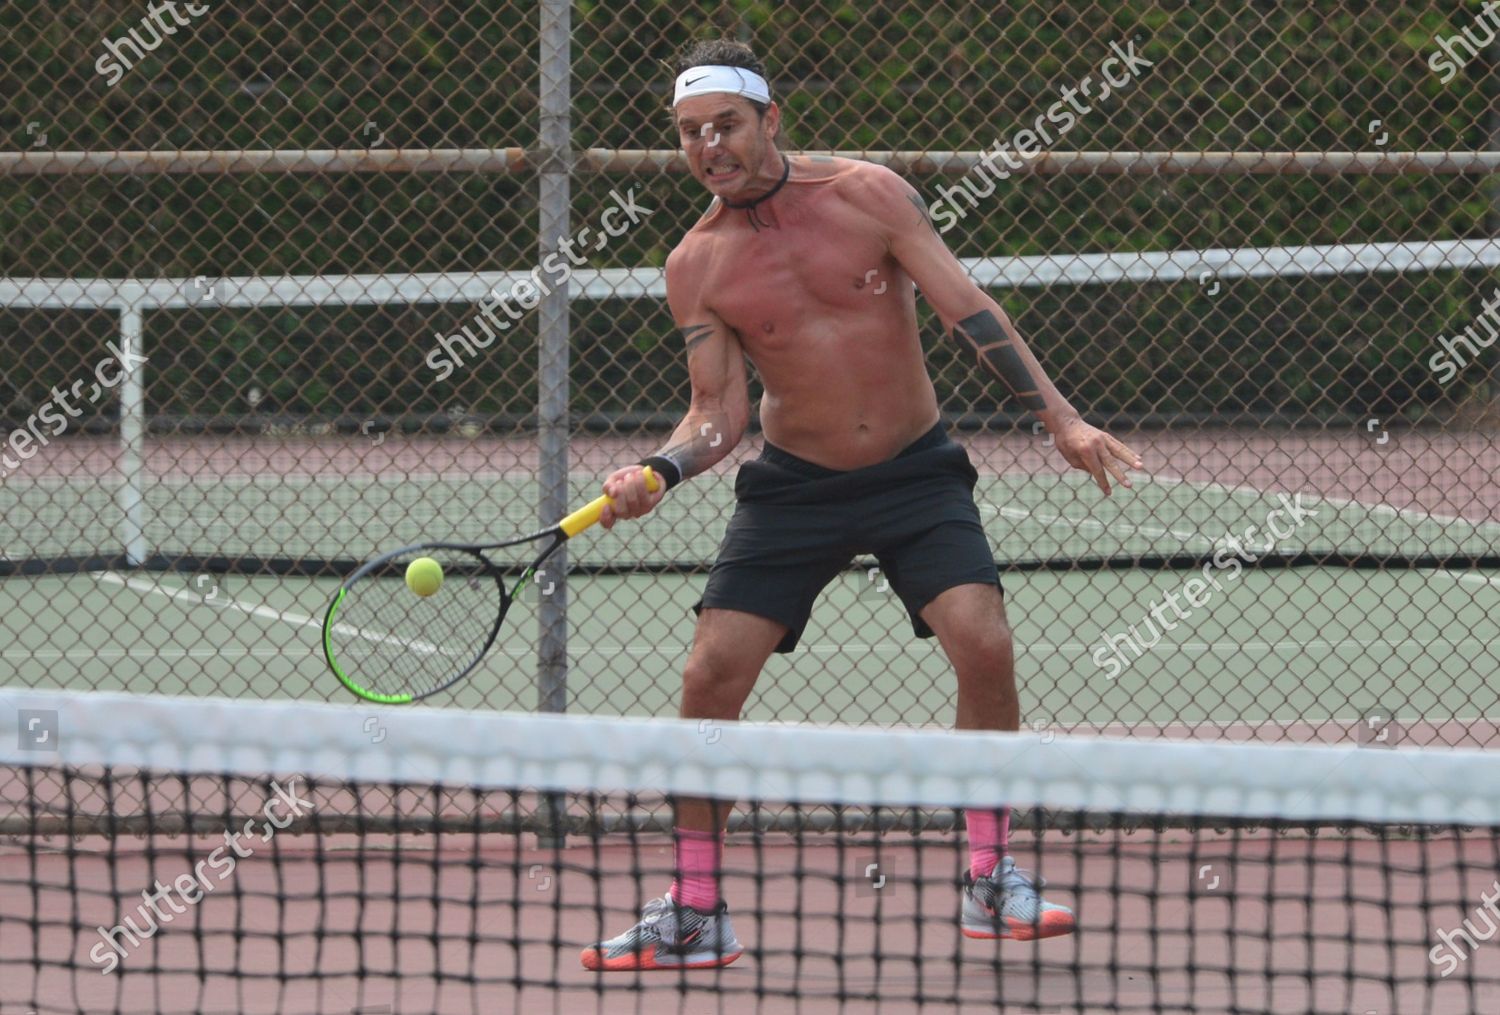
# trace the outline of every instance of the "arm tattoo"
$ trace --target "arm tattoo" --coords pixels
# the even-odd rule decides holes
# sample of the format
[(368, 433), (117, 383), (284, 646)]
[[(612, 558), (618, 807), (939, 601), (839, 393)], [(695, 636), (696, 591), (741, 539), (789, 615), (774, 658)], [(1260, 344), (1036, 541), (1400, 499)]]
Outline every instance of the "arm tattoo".
[(668, 489), (705, 471), (722, 458), (733, 444), (725, 430), (727, 424), (704, 421), (697, 425), (697, 430), (686, 439), (657, 451), (640, 463), (652, 467), (665, 481)]
[(951, 334), (959, 346), (972, 352), (978, 361), (985, 366), (1008, 386), (1024, 408), (1031, 411), (1043, 411), (1048, 407), (1040, 392), (1039, 387), (1015, 346), (993, 314), (986, 309), (957, 322)]
[(925, 222), (935, 235), (939, 235), (936, 227), (929, 214), (925, 203), (917, 193), (914, 192), (908, 195), (908, 199), (916, 208), (923, 222)]
[[(691, 434), (687, 439), (657, 451), (642, 461), (642, 465), (651, 466), (666, 484), (667, 489), (708, 469), (726, 454), (727, 425), (704, 421), (699, 425), (697, 433)], [(713, 335), (713, 324), (700, 323), (689, 325), (681, 329), (685, 342), (686, 355), (690, 356), (694, 349)]]
[(679, 481), (688, 479), (701, 473), (710, 467), (720, 457), (709, 449), (722, 444), (724, 437), (707, 424), (703, 425), (709, 432), (701, 434), (658, 451), (653, 457), (666, 459), (676, 466), (680, 477)]
[(685, 351), (689, 356), (694, 348), (712, 335), (712, 325), (706, 324), (694, 324), (681, 329), (685, 342)]

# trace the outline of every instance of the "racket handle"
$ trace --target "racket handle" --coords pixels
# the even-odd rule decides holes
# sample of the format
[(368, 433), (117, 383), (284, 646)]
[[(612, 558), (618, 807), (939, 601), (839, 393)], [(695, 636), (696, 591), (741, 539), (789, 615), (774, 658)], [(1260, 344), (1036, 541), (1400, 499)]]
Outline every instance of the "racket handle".
[[(565, 535), (570, 538), (590, 527), (599, 521), (604, 507), (613, 503), (608, 496), (601, 496), (566, 517), (558, 524)], [(660, 487), (660, 483), (649, 466), (644, 468), (643, 472), (648, 491), (655, 493)]]

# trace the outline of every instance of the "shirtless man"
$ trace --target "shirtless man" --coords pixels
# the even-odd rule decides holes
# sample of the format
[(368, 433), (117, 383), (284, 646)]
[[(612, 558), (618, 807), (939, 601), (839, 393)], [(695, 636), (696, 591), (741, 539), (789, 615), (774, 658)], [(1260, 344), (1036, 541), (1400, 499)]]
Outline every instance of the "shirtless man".
[[(1091, 474), (1105, 494), (1142, 462), (1124, 444), (1086, 423), (1054, 387), (998, 305), (970, 280), (930, 223), (920, 195), (896, 174), (874, 164), (824, 157), (786, 158), (775, 145), (780, 119), (759, 61), (748, 47), (728, 40), (696, 43), (678, 61), (673, 114), (693, 175), (716, 199), (667, 260), (668, 301), (683, 338), (691, 385), (691, 407), (663, 450), (606, 478), (605, 526), (650, 512), (670, 487), (710, 469), (738, 443), (750, 419), (745, 357), (754, 362), (763, 380), (764, 453), (741, 466), (735, 486), (737, 505), (706, 586), (685, 671), (680, 713), (686, 719), (736, 720), (769, 654), (794, 649), (818, 592), (859, 553), (873, 553), (921, 637), (936, 635), (958, 678), (957, 728), (1016, 731), (1020, 726), (1012, 643), (994, 559), (972, 493), (977, 477), (964, 449), (946, 436), (918, 335), (914, 286), (920, 288), (950, 334), (1047, 426), (1066, 462)], [(676, 809), (674, 880), (666, 896), (647, 903), (641, 921), (618, 937), (587, 947), (580, 957), (588, 969), (698, 968), (727, 965), (742, 954), (717, 884), (728, 801), (681, 799)], [(969, 937), (1032, 939), (1072, 933), (1074, 913), (1040, 898), (1038, 882), (1005, 856), (1009, 811), (966, 811), (971, 864), (963, 887), (960, 924)], [(646, 464), (665, 480), (664, 489), (648, 491), (642, 473)]]

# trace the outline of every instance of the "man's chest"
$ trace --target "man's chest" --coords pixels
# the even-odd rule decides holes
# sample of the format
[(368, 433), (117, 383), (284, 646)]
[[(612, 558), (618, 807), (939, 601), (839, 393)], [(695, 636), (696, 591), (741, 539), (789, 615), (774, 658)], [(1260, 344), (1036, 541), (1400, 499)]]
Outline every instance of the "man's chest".
[(799, 320), (857, 313), (870, 308), (870, 298), (892, 284), (889, 255), (882, 239), (869, 230), (854, 229), (846, 222), (808, 217), (781, 216), (775, 225), (755, 231), (737, 232), (719, 242), (705, 290), (712, 310), (749, 342), (757, 336), (788, 332)]

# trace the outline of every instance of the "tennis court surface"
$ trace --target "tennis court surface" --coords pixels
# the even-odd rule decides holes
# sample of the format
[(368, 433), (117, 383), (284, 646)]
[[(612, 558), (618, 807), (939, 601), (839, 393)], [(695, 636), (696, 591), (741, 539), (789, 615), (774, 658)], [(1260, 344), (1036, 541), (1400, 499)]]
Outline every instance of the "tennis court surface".
[[(1105, 499), (1081, 473), (1070, 474), (1044, 439), (1023, 433), (959, 433), (981, 474), (976, 495), (1007, 588), (1027, 725), (1214, 738), (1348, 741), (1374, 717), (1398, 723), (1404, 743), (1482, 746), (1497, 740), (1500, 594), (1492, 567), (1500, 542), (1500, 448), (1486, 432), (1394, 434), (1386, 443), (1351, 433), (1184, 428), (1122, 434), (1147, 461), (1134, 486)], [(12, 637), (0, 652), (19, 683), (107, 690), (344, 700), (320, 663), (318, 624), (340, 576), (377, 551), (430, 539), (485, 540), (538, 527), (536, 439), (452, 435), (392, 437), (201, 437), (152, 439), (144, 461), (146, 568), (122, 566), (115, 441), (84, 438), (56, 444), (0, 488), (0, 539), (13, 577), (0, 579), (0, 619)], [(566, 710), (592, 714), (673, 715), (696, 602), (732, 506), (733, 468), (759, 448), (754, 437), (713, 473), (676, 489), (654, 514), (608, 533), (593, 530), (569, 545)], [(901, 605), (870, 559), (836, 579), (818, 605), (799, 653), (770, 661), (745, 717), (949, 726), (952, 720), (953, 676), (935, 643), (914, 640)], [(473, 677), (434, 703), (528, 711), (538, 704), (537, 589), (507, 623), (511, 630)], [(1207, 566), (1231, 538), (1273, 515), (1289, 536), (1232, 571), (1169, 631), (1157, 630), (1148, 610)], [(626, 439), (578, 434), (569, 448), (570, 505), (585, 503), (611, 468), (653, 451), (659, 434)], [(1109, 637), (1131, 636), (1117, 673), (1095, 658)]]
[[(297, 702), (239, 702), (5, 689), (5, 713), (32, 718), (29, 739), (0, 740), (0, 1001), (7, 1012), (305, 1013), (352, 1012), (1161, 1012), (1469, 1013), (1494, 1010), (1500, 998), (1500, 958), (1487, 905), (1500, 896), (1500, 786), (1493, 759), (1476, 751), (1423, 752), (1299, 745), (1242, 745), (726, 724), (709, 729), (673, 721), (464, 714), (419, 708), (386, 712), (373, 727), (348, 708)], [(725, 855), (725, 892), (745, 955), (717, 971), (596, 974), (580, 967), (581, 949), (632, 924), (643, 902), (666, 890), (672, 860), (662, 804), (672, 792), (740, 798)], [(1048, 879), (1047, 896), (1077, 910), (1077, 934), (1038, 942), (968, 940), (958, 935), (958, 881), (967, 854), (952, 832), (955, 807), (1018, 804), (1013, 856)]]

